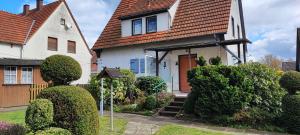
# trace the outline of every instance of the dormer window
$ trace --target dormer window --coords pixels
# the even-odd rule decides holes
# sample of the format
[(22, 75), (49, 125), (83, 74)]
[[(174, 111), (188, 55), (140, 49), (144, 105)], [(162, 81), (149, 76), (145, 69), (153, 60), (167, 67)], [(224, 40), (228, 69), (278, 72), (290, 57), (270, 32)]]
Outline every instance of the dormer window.
[(151, 16), (153, 17), (147, 17), (146, 20), (146, 32), (148, 33), (152, 33), (157, 32), (157, 17), (155, 16)]
[(142, 33), (142, 19), (136, 19), (132, 21), (132, 35), (141, 35)]

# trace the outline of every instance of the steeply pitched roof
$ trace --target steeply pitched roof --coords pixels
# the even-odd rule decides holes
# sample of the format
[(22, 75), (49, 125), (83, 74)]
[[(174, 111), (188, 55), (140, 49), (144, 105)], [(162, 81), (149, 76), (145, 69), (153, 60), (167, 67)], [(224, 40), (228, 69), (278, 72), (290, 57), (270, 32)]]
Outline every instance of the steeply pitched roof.
[[(43, 24), (48, 18), (56, 9), (60, 4), (64, 0), (60, 0), (55, 2), (46, 5), (45, 4), (41, 10), (35, 10), (37, 9), (30, 10), (29, 14), (25, 16), (21, 14), (17, 15), (1, 11), (0, 12), (0, 42), (22, 45), (26, 42), (26, 38), (30, 38)], [(33, 26), (30, 30), (32, 24), (33, 24), (34, 19), (35, 21)]]
[(24, 44), (25, 39), (28, 32), (32, 24), (33, 20), (29, 18), (16, 15), (1, 11), (0, 12), (0, 42), (2, 42), (14, 44), (20, 44), (20, 45)]
[[(210, 35), (216, 33), (226, 33), (228, 28), (228, 24), (230, 16), (231, 0), (181, 0), (176, 13), (172, 28), (170, 30), (136, 36), (125, 37), (121, 37), (121, 22), (120, 17), (125, 14), (131, 13), (129, 9), (135, 9), (137, 4), (142, 1), (147, 1), (145, 0), (122, 0), (119, 5), (115, 12), (102, 33), (93, 48), (94, 50), (98, 49), (107, 48), (140, 44), (156, 42), (172, 40)], [(144, 11), (138, 8), (138, 9), (139, 13), (140, 12)], [(165, 0), (171, 3), (172, 0)]]

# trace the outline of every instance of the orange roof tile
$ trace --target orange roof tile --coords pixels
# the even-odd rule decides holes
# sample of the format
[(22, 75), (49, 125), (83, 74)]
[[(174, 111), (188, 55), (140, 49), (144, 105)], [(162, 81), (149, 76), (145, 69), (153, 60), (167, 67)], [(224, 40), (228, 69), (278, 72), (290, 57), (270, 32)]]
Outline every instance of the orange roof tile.
[[(35, 10), (37, 9), (30, 10), (29, 14), (25, 16), (22, 14), (17, 15), (1, 11), (0, 12), (0, 42), (2, 42), (14, 44), (22, 45), (27, 41), (25, 41), (27, 37), (28, 36), (28, 39), (37, 31), (48, 18), (55, 10), (60, 4), (64, 0), (61, 0), (54, 2), (47, 5), (44, 5), (41, 10)], [(29, 36), (28, 33), (31, 27), (33, 22), (34, 22), (34, 24), (29, 34)]]
[[(142, 12), (137, 3), (146, 0), (122, 0), (115, 12), (102, 33), (99, 38), (96, 42), (93, 48), (94, 50), (98, 49), (115, 47), (140, 44), (172, 40), (186, 38), (195, 37), (208, 35), (216, 33), (227, 32), (230, 13), (231, 4), (231, 0), (181, 0), (177, 10), (173, 24), (173, 27), (169, 30), (155, 33), (147, 34), (136, 36), (125, 37), (121, 37), (121, 23), (120, 16), (128, 15), (132, 15), (132, 10), (136, 9), (138, 13)], [(171, 3), (175, 1), (169, 0), (164, 0)], [(146, 12), (149, 8), (144, 8)], [(163, 1), (161, 0), (152, 0), (155, 1)], [(160, 6), (161, 8), (164, 6)]]

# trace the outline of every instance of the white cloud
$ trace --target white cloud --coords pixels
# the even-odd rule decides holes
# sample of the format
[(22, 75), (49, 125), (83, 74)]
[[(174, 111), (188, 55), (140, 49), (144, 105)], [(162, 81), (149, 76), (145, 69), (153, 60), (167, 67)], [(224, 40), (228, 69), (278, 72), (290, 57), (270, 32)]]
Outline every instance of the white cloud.
[(300, 0), (244, 0), (245, 19), (246, 23), (246, 28), (248, 36), (253, 42), (253, 44), (249, 46), (249, 54), (251, 59), (257, 60), (267, 54), (272, 54), (280, 58), (287, 59), (291, 58), (295, 59), (296, 49), (296, 28), (300, 26), (300, 9), (299, 11), (300, 4)]

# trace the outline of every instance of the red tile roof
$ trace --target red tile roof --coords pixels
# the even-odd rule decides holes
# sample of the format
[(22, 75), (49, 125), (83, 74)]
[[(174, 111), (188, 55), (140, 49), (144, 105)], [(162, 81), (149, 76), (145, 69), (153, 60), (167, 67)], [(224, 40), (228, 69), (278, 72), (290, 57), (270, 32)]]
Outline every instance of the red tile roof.
[[(230, 17), (231, 0), (181, 0), (176, 13), (175, 18), (173, 22), (173, 27), (169, 30), (155, 33), (147, 34), (136, 36), (125, 37), (121, 37), (121, 23), (120, 16), (127, 14), (131, 14), (131, 10), (128, 11), (128, 9), (137, 9), (138, 13), (143, 11), (139, 8), (136, 8), (137, 3), (144, 0), (122, 0), (115, 12), (102, 33), (93, 48), (94, 50), (98, 49), (107, 48), (140, 44), (171, 40), (202, 36), (208, 35), (216, 33), (227, 32), (229, 19)], [(172, 0), (164, 0), (168, 1), (172, 4)]]
[[(35, 10), (37, 9), (30, 10), (29, 14), (25, 16), (21, 14), (17, 15), (1, 11), (0, 12), (0, 42), (10, 43), (13, 44), (23, 45), (26, 41), (27, 35), (29, 39), (42, 25), (55, 10), (60, 4), (64, 0), (60, 0), (55, 2), (46, 5), (45, 4), (41, 10)], [(35, 22), (31, 30), (29, 36), (28, 33), (34, 20), (35, 20)]]

